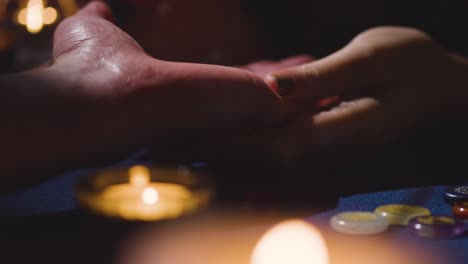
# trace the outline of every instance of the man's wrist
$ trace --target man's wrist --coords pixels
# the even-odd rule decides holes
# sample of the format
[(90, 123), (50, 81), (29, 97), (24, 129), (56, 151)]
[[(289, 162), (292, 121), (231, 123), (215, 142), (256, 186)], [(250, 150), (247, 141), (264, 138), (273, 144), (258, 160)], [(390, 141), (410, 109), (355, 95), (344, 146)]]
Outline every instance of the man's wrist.
[[(0, 122), (2, 122), (2, 129), (0, 133), (0, 143), (4, 151), (0, 155), (0, 170), (5, 174), (0, 177), (0, 189), (10, 188), (30, 184), (50, 175), (72, 167), (88, 164), (93, 158), (93, 154), (97, 155), (99, 145), (92, 140), (99, 137), (100, 130), (91, 126), (96, 123), (96, 115), (93, 111), (94, 106), (79, 96), (79, 83), (69, 81), (51, 68), (44, 67), (30, 71), (0, 76), (0, 82), (2, 86), (0, 93)], [(93, 150), (89, 145), (97, 145)]]

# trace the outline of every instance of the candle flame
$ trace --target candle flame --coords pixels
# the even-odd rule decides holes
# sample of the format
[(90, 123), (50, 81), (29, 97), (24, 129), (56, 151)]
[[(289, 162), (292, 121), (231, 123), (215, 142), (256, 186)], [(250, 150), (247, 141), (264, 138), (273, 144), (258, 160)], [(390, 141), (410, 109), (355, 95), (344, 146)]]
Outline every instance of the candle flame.
[(159, 199), (159, 195), (156, 189), (151, 187), (148, 187), (144, 189), (142, 193), (142, 200), (145, 204), (152, 205), (157, 203)]
[(282, 264), (286, 263), (291, 264), (328, 264), (329, 262), (327, 249), (324, 241), (319, 231), (311, 225), (302, 220), (291, 220), (279, 224), (275, 226), (264, 235), (257, 244), (251, 258), (251, 264)]
[(144, 166), (140, 165), (132, 166), (129, 170), (129, 180), (130, 184), (136, 187), (143, 187), (147, 185), (150, 181), (150, 172), (148, 168)]

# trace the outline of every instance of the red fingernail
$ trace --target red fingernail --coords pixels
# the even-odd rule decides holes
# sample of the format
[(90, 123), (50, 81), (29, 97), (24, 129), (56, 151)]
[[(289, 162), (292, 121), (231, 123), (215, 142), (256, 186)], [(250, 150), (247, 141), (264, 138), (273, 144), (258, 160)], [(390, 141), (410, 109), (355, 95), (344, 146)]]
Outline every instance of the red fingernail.
[(271, 75), (270, 75), (266, 77), (266, 81), (268, 85), (278, 92), (278, 94), (282, 96), (286, 96), (290, 95), (292, 90), (294, 87), (294, 79), (289, 77), (275, 77)]

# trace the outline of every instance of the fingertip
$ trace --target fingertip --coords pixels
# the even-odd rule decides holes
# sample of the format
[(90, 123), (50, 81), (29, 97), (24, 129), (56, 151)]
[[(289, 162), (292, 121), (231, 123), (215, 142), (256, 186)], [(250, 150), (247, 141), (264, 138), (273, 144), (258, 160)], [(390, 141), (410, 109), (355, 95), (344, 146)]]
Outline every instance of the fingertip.
[(318, 96), (323, 96), (321, 90), (322, 90), (321, 85), (317, 71), (310, 66), (312, 65), (308, 63), (271, 73), (268, 81), (270, 85), (276, 89), (281, 96), (285, 97), (285, 100), (305, 102), (311, 100), (316, 100)]

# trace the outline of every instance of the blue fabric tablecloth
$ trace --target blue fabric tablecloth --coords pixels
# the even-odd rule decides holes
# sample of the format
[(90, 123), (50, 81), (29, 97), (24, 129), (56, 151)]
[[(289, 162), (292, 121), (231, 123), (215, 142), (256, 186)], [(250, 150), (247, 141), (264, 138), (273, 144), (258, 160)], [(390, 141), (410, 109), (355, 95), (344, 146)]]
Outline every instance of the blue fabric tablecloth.
[[(361, 194), (340, 198), (338, 205), (336, 209), (315, 215), (307, 219), (316, 225), (321, 229), (330, 229), (329, 220), (334, 214), (345, 211), (372, 211), (377, 207), (384, 204), (407, 204), (424, 206), (430, 209), (432, 215), (441, 215), (452, 216), (451, 207), (443, 201), (442, 195), (447, 186), (432, 186), (428, 187), (424, 187), (407, 189), (393, 190), (381, 192)], [(468, 263), (468, 236), (454, 239), (433, 240), (416, 237), (409, 232), (408, 228), (399, 227), (393, 229), (385, 234), (389, 239), (395, 242), (412, 242), (426, 248), (435, 247), (450, 256), (450, 262), (445, 263), (465, 264)]]

